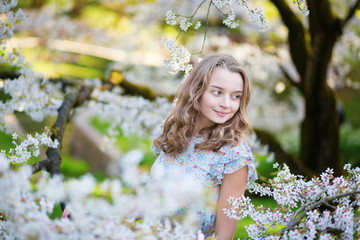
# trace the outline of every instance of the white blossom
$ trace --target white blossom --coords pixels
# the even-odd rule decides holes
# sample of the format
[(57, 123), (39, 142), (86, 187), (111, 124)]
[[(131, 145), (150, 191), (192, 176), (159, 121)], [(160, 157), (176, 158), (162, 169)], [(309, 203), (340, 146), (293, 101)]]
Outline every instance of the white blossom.
[(180, 23), (180, 27), (182, 31), (183, 30), (185, 33), (188, 29), (192, 24), (192, 23), (191, 21), (187, 21), (187, 19), (183, 19)]
[(15, 148), (10, 148), (8, 155), (4, 152), (0, 153), (3, 157), (7, 159), (11, 163), (23, 163), (27, 161), (31, 156), (39, 156), (40, 152), (40, 146), (46, 146), (52, 148), (56, 148), (59, 143), (55, 138), (54, 142), (50, 137), (50, 131), (46, 128), (42, 134), (35, 133), (35, 136), (28, 134), (23, 138), (25, 139), (21, 141), (20, 144), (16, 141), (18, 138), (17, 134), (13, 134), (13, 143), (15, 146)]
[(201, 25), (201, 21), (197, 21), (194, 27), (195, 30), (199, 29)]
[(87, 107), (92, 115), (97, 117), (101, 120), (108, 122), (110, 125), (108, 129), (109, 142), (112, 142), (111, 138), (119, 134), (118, 129), (120, 128), (125, 136), (135, 133), (139, 135), (147, 136), (151, 135), (156, 126), (160, 125), (163, 120), (169, 113), (171, 104), (165, 98), (158, 98), (154, 101), (150, 101), (141, 97), (134, 97), (122, 95), (115, 89), (111, 91), (103, 91), (99, 89), (94, 89), (92, 95), (92, 100), (89, 102)]
[(214, 5), (218, 8), (225, 8), (233, 5), (236, 2), (233, 0), (214, 0), (212, 1)]
[(180, 71), (184, 71), (186, 77), (192, 69), (192, 65), (190, 63), (190, 56), (191, 56), (187, 49), (183, 46), (177, 46), (175, 42), (176, 41), (168, 40), (164, 38), (161, 41), (164, 46), (170, 53), (170, 58), (164, 60), (164, 63), (165, 67), (169, 69), (172, 74), (176, 74)]
[(172, 10), (168, 10), (170, 11), (167, 11), (165, 21), (166, 19), (166, 23), (170, 25), (176, 25), (177, 23), (176, 19), (176, 15)]
[(323, 235), (322, 233), (319, 239), (320, 240), (331, 240), (335, 239), (332, 235), (328, 233), (324, 233)]
[(230, 28), (236, 28), (238, 27), (240, 23), (239, 20), (235, 20), (235, 16), (234, 13), (230, 12), (227, 16), (227, 18), (223, 20), (223, 23)]
[(269, 24), (265, 14), (263, 10), (261, 9), (256, 8), (254, 9), (249, 9), (248, 11), (248, 15), (250, 19), (250, 22), (261, 25), (261, 27), (260, 31), (267, 31), (269, 28)]

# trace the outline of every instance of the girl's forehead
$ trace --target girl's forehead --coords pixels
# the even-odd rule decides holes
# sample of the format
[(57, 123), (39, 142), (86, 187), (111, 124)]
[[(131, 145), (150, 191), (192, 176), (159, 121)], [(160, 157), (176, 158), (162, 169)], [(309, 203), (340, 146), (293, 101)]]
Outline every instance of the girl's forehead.
[(213, 72), (212, 72), (208, 81), (208, 87), (218, 88), (221, 89), (228, 90), (232, 92), (243, 91), (243, 85), (244, 85), (242, 76), (237, 72), (232, 72), (226, 69), (222, 68), (215, 68)]

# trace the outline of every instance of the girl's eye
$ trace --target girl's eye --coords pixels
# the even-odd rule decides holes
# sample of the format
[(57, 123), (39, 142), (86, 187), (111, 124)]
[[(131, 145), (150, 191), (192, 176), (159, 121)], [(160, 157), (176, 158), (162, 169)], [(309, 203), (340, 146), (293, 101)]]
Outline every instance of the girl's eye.
[(216, 95), (220, 95), (220, 91), (219, 90), (215, 90), (212, 92)]
[(241, 97), (241, 95), (234, 95), (235, 100), (236, 99), (240, 99)]

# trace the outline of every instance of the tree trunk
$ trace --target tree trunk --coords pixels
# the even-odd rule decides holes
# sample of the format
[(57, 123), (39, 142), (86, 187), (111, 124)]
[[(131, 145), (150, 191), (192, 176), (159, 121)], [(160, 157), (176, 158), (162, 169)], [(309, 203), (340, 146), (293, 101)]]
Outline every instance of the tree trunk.
[(327, 84), (327, 72), (331, 58), (332, 52), (337, 38), (336, 31), (331, 31), (331, 35), (322, 32), (318, 32), (312, 36), (312, 54), (307, 65), (307, 71), (303, 80), (304, 86), (305, 110), (305, 117), (301, 127), (301, 158), (307, 167), (320, 173), (329, 168), (333, 168), (336, 175), (342, 174), (339, 151), (339, 122), (336, 109), (336, 99), (334, 93)]
[(339, 123), (336, 111), (336, 101), (333, 92), (326, 85), (314, 93), (306, 93), (305, 100), (305, 107), (306, 111), (304, 120), (301, 127), (301, 150), (300, 157), (307, 167), (319, 173), (324, 171), (325, 169), (330, 168), (334, 169), (335, 174), (337, 175), (341, 174), (341, 168), (339, 150)]
[[(305, 103), (305, 116), (301, 128), (301, 141), (300, 158), (307, 168), (319, 173), (329, 168), (334, 169), (334, 173), (338, 175), (342, 173), (339, 150), (339, 122), (336, 109), (336, 99), (334, 93), (327, 83), (327, 73), (335, 44), (342, 33), (343, 27), (347, 20), (341, 20), (333, 14), (329, 0), (306, 0), (310, 11), (308, 24), (309, 28), (305, 29), (303, 24), (289, 6), (285, 0), (271, 0), (278, 9), (284, 23), (289, 30), (288, 41), (292, 60), (299, 74), (301, 82), (296, 85), (303, 95)], [(349, 20), (353, 14), (360, 1), (357, 1), (349, 12), (348, 16)]]

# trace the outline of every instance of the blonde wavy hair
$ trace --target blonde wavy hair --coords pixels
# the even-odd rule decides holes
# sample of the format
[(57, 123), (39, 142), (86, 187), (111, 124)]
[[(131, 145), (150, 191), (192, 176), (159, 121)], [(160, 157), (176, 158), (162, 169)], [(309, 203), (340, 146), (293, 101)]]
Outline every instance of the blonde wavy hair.
[(154, 146), (160, 149), (171, 156), (184, 152), (188, 145), (192, 136), (195, 126), (195, 119), (198, 114), (201, 114), (200, 107), (200, 100), (208, 85), (211, 74), (215, 68), (222, 68), (240, 74), (244, 82), (243, 92), (240, 99), (240, 107), (233, 117), (224, 123), (220, 124), (215, 124), (210, 127), (202, 129), (199, 133), (206, 140), (201, 143), (196, 144), (195, 149), (210, 150), (216, 152), (224, 145), (228, 144), (232, 146), (238, 145), (245, 135), (252, 131), (249, 121), (246, 109), (251, 96), (251, 84), (247, 75), (235, 58), (229, 55), (223, 54), (215, 54), (205, 58), (196, 65), (182, 85), (178, 89), (175, 96), (176, 101), (174, 106), (164, 123), (162, 134), (154, 140)]

